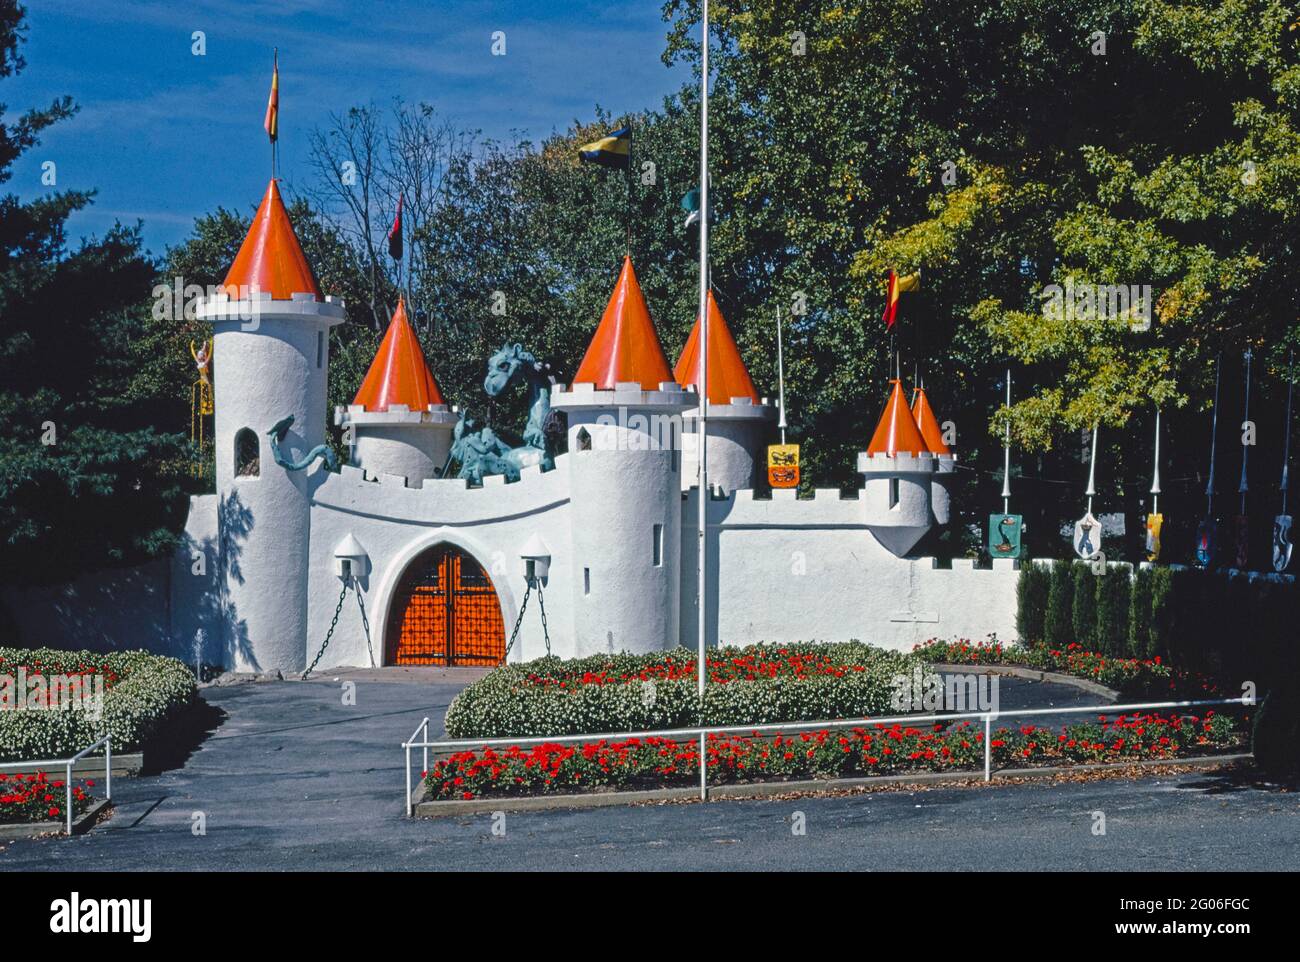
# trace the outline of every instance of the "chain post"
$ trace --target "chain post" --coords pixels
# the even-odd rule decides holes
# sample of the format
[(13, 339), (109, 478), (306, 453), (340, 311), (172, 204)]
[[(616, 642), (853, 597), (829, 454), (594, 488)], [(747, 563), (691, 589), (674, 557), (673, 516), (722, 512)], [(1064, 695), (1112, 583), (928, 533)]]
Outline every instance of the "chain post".
[(546, 614), (544, 604), (544, 597), (540, 578), (537, 583), (538, 599), (541, 622), (544, 638), (546, 653), (548, 657), (551, 655), (551, 647)]
[(507, 646), (501, 660), (501, 665), (505, 664), (519, 633), (520, 629), (531, 593), (533, 584), (529, 583)]
[(333, 616), (330, 625), (323, 643), (315, 658), (303, 674), (301, 680), (305, 681), (314, 670), (328, 647), (338, 622), (342, 607), (351, 581), (350, 577), (345, 577), (342, 590)]

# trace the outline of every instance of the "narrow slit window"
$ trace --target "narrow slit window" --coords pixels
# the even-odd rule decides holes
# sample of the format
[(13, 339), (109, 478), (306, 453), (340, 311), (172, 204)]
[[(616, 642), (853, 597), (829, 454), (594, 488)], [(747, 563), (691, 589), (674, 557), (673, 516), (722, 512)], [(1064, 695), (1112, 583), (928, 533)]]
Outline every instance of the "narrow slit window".
[(240, 477), (258, 477), (260, 473), (260, 461), (259, 440), (255, 432), (248, 428), (244, 428), (237, 433), (235, 439), (235, 476)]
[(653, 565), (657, 567), (662, 566), (663, 560), (663, 524), (655, 524), (653, 527)]
[(325, 346), (325, 331), (318, 331), (316, 345), (316, 366), (319, 370), (323, 365)]
[(590, 567), (584, 567), (583, 572), (583, 592), (584, 596), (590, 594), (591, 582), (590, 571)]
[(889, 505), (890, 509), (897, 508), (900, 500), (900, 482), (898, 478), (894, 478), (889, 480)]
[(585, 427), (579, 429), (576, 435), (577, 447), (577, 451), (590, 451), (592, 448), (592, 439), (590, 434)]

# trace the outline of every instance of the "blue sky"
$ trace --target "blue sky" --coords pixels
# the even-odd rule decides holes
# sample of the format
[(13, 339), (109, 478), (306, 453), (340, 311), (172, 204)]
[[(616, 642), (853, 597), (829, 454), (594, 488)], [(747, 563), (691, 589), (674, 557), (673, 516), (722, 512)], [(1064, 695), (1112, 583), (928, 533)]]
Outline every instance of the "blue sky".
[[(667, 30), (658, 1), (621, 3), (433, 0), (369, 3), (364, 0), (204, 0), (186, 3), (157, 0), (28, 0), (27, 70), (0, 83), (7, 116), (69, 93), (82, 107), (79, 116), (47, 130), (41, 145), (21, 158), (6, 189), (28, 200), (41, 192), (41, 163), (54, 160), (60, 188), (98, 188), (95, 205), (70, 223), (70, 238), (101, 233), (115, 221), (143, 220), (146, 245), (157, 254), (186, 235), (194, 218), (217, 206), (250, 210), (263, 193), (269, 172), (269, 148), (261, 125), (269, 89), (272, 47), (280, 47), (281, 175), (289, 182), (309, 175), (306, 159), (307, 133), (334, 111), (373, 100), (427, 101), (461, 125), (501, 138), (517, 132), (534, 140), (593, 116), (596, 103), (614, 113), (657, 106), (688, 77), (687, 67), (665, 68), (660, 59)], [(506, 33), (507, 55), (491, 56), (491, 34), (498, 29)], [(206, 56), (192, 55), (192, 33), (206, 33)]]

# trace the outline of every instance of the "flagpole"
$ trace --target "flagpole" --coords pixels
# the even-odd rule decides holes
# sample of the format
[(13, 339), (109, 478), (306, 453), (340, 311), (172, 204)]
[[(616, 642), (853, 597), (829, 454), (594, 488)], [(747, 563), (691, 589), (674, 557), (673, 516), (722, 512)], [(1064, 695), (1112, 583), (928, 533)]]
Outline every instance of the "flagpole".
[(1158, 499), (1161, 492), (1160, 479), (1160, 409), (1156, 408), (1154, 455), (1153, 483), (1150, 492), (1153, 496), (1152, 509), (1152, 514), (1159, 514)]
[[(1243, 459), (1239, 486), (1240, 504), (1240, 515), (1246, 516), (1246, 497), (1248, 490), (1248, 459), (1249, 445), (1243, 444)], [(1252, 353), (1248, 346), (1244, 356), (1246, 368), (1245, 373), (1245, 393), (1243, 421), (1249, 422), (1250, 396), (1250, 382)]]
[[(709, 34), (709, 13), (708, 0), (702, 0), (701, 119), (700, 152), (700, 240), (698, 310), (700, 321), (699, 415), (697, 421), (698, 493), (698, 576), (697, 683), (702, 724), (706, 673), (707, 587), (706, 531), (708, 503), (707, 459), (708, 373), (709, 336), (708, 297), (709, 284), (708, 255), (709, 204), (708, 129)], [(701, 797), (707, 793), (707, 770), (705, 753), (706, 737), (701, 733), (699, 745), (699, 758)]]
[(1221, 354), (1216, 360), (1216, 383), (1212, 419), (1212, 437), (1209, 470), (1206, 489), (1207, 501), (1207, 521), (1213, 521), (1213, 498), (1214, 494), (1217, 441), (1217, 420), (1220, 389), (1221, 363)]
[(1280, 484), (1282, 515), (1287, 513), (1289, 447), (1291, 428), (1293, 387), (1294, 385), (1292, 369), (1293, 361), (1293, 349), (1289, 352), (1288, 359), (1287, 377), (1288, 383), (1288, 394), (1285, 423), (1284, 450)]
[[(1008, 412), (1008, 420), (1004, 430), (1004, 480), (1002, 494), (1004, 505), (1003, 514), (1009, 514), (1009, 508), (1010, 486), (1009, 482), (1010, 472), (1010, 421)], [(1011, 381), (1012, 377), (1011, 368), (1008, 366), (1006, 378), (1006, 406), (1009, 412), (1011, 404)], [(990, 532), (990, 545), (993, 539)]]
[(780, 308), (778, 303), (776, 310), (778, 359), (779, 411), (778, 427), (780, 431), (781, 444), (786, 445), (786, 430), (787, 426), (784, 389), (783, 356), (783, 350), (781, 316)]

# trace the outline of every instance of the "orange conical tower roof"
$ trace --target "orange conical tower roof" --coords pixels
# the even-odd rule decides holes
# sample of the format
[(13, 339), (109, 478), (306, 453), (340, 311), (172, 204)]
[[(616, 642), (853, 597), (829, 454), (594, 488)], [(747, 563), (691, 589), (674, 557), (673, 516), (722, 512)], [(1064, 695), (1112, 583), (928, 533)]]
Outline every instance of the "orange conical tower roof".
[[(760, 399), (731, 332), (715, 301), (712, 291), (708, 291), (707, 306), (709, 315), (708, 376), (709, 404), (728, 405), (733, 398), (750, 397), (755, 405), (760, 403)], [(700, 362), (700, 321), (698, 317), (673, 373), (674, 379), (683, 386), (698, 386)]]
[(276, 179), (272, 179), (252, 223), (249, 231), (223, 283), (223, 287), (236, 289), (229, 292), (232, 297), (238, 297), (240, 286), (270, 293), (274, 300), (290, 300), (293, 293), (310, 293), (320, 299), (314, 276), (291, 225), (277, 186)]
[(916, 387), (911, 412), (927, 448), (936, 455), (950, 455), (952, 452), (944, 442), (939, 424), (930, 404), (924, 388)]
[(647, 306), (634, 272), (630, 257), (625, 257), (620, 276), (587, 352), (573, 379), (574, 383), (594, 383), (597, 389), (610, 390), (619, 382), (639, 382), (644, 390), (657, 390), (660, 383), (672, 381), (673, 376), (658, 338)]
[(400, 298), (384, 338), (352, 404), (363, 406), (367, 412), (386, 412), (390, 405), (406, 405), (411, 411), (425, 411), (431, 405), (445, 404), (438, 385), (428, 366), (415, 333), (407, 318), (403, 300)]
[(893, 388), (867, 451), (870, 455), (885, 453), (892, 457), (899, 453), (919, 455), (929, 450), (906, 404), (901, 383), (898, 379), (891, 379)]

